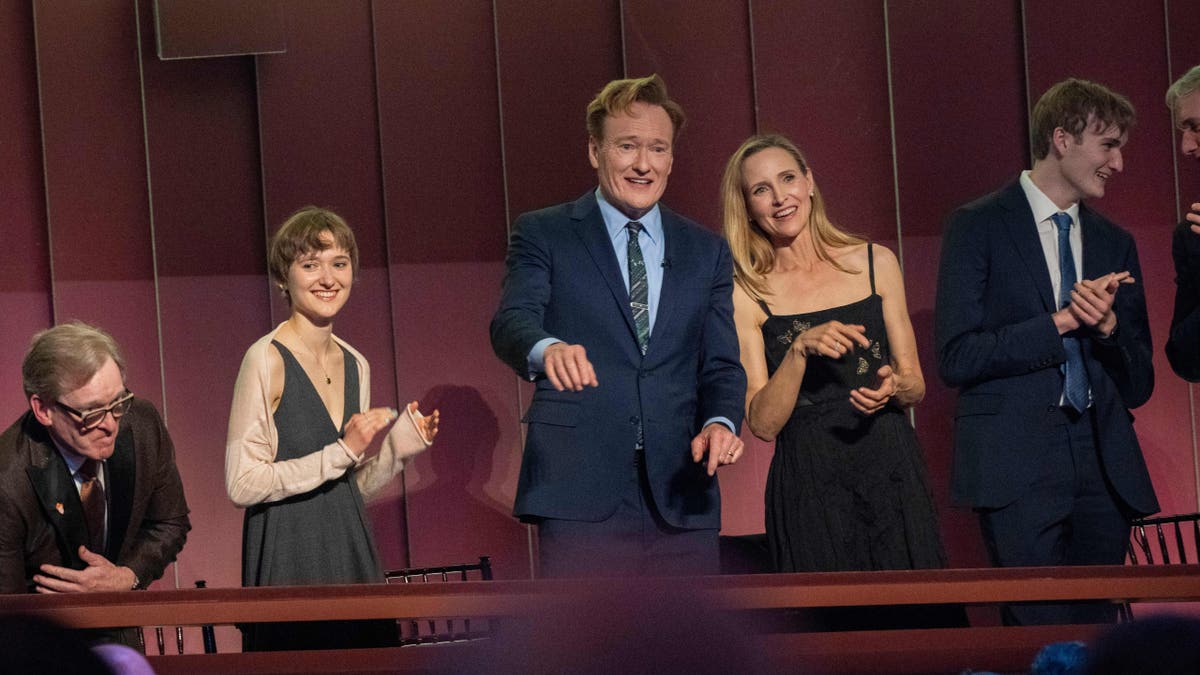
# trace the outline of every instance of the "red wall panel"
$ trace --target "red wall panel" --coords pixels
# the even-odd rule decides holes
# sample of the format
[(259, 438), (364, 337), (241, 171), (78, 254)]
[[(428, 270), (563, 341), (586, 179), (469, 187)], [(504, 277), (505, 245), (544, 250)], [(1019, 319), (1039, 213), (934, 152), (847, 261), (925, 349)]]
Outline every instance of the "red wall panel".
[[(952, 507), (948, 494), (953, 450), (954, 393), (940, 382), (933, 346), (933, 311), (943, 220), (954, 208), (1001, 187), (1026, 167), (1027, 142), (1019, 12), (1014, 2), (979, 5), (941, 0), (889, 4), (887, 20), (890, 39), (901, 235), (908, 304), (927, 385), (926, 399), (915, 409), (916, 428), (924, 450), (951, 566), (987, 565), (975, 517), (969, 510)], [(987, 90), (970, 84), (984, 82)]]
[(491, 1), (473, 0), (448, 4), (431, 0), (416, 0), (404, 3), (376, 3), (374, 10), (382, 145), (390, 244), (390, 261), (394, 264), (433, 262), (476, 262), (502, 260), (505, 252), (504, 209), (499, 131), (495, 42)]
[(624, 3), (625, 57), (627, 76), (640, 77), (656, 72), (665, 79), (670, 95), (681, 104), (690, 119), (676, 145), (674, 163), (664, 202), (677, 211), (718, 232), (720, 227), (719, 184), (726, 160), (743, 140), (755, 131), (748, 4), (743, 0), (723, 0), (698, 3), (681, 0), (630, 0)]
[[(1131, 232), (1137, 242), (1152, 331), (1155, 341), (1156, 388), (1151, 401), (1136, 411), (1137, 431), (1164, 513), (1195, 511), (1196, 485), (1176, 478), (1194, 475), (1193, 458), (1182, 440), (1184, 431), (1177, 421), (1190, 418), (1186, 384), (1172, 375), (1162, 350), (1168, 332), (1174, 287), (1169, 232), (1176, 219), (1172, 169), (1174, 157), (1170, 115), (1161, 101), (1170, 79), (1163, 39), (1165, 20), (1162, 5), (1148, 6), (1116, 0), (1068, 1), (1053, 3), (1025, 2), (1030, 104), (1053, 83), (1071, 76), (1097, 81), (1127, 96), (1138, 111), (1138, 121), (1124, 150), (1124, 171), (1112, 181), (1103, 200), (1094, 200), (1094, 206)], [(1059, 25), (1078, 22), (1081, 16), (1091, 17), (1086, 40), (1071, 40), (1071, 49), (1063, 49)], [(1110, 49), (1113, 44), (1123, 45), (1120, 50)]]
[(442, 414), (443, 437), (406, 472), (411, 561), (415, 565), (442, 564), (493, 554), (498, 578), (529, 577), (528, 533), (510, 515), (519, 440), (513, 425), (517, 390), (514, 378), (491, 354), (486, 327), (497, 302), (506, 244), (506, 220), (493, 9), (491, 2), (421, 2), (375, 4), (374, 15), (382, 146), (398, 371), (405, 398), (421, 398), (425, 409), (437, 404)]
[(5, 209), (0, 221), (11, 263), (0, 266), (0, 331), (9, 346), (0, 356), (0, 423), (5, 427), (28, 407), (20, 385), (20, 366), (30, 335), (50, 325), (50, 276), (41, 149), (32, 9), (31, 3), (5, 3), (0, 8), (0, 82), (7, 82), (8, 94), (0, 98), (0, 147), (4, 148), (5, 161), (0, 163), (0, 191), (4, 196)]
[[(254, 89), (254, 64), (251, 58), (161, 61), (154, 55), (151, 7), (141, 2), (143, 88), (147, 123), (146, 141), (151, 180), (158, 295), (162, 336), (163, 412), (175, 443), (177, 462), (191, 510), (192, 531), (176, 568), (179, 587), (189, 588), (200, 578), (213, 587), (240, 586), (240, 537), (242, 512), (227, 499), (224, 484), (225, 427), (235, 378), (245, 348), (269, 328), (268, 286), (264, 278), (262, 215)], [(230, 626), (217, 637), (224, 650), (240, 639)], [(197, 652), (201, 644), (198, 629), (187, 641)]]
[(623, 77), (620, 38), (620, 15), (617, 1), (566, 3), (552, 1), (499, 0), (496, 4), (497, 43), (501, 94), (501, 111), (506, 198), (510, 220), (527, 211), (575, 199), (597, 185), (595, 170), (588, 164), (585, 113), (587, 104), (608, 81)]
[(834, 4), (813, 0), (799, 2), (773, 1), (753, 3), (754, 62), (759, 131), (766, 133), (783, 133), (793, 140), (807, 157), (833, 220), (847, 230), (880, 241), (896, 241), (897, 231), (887, 73), (888, 61), (883, 5), (875, 0), (856, 0)]
[(133, 3), (126, 0), (99, 0), (86, 3), (34, 2), (34, 11), (51, 259), (54, 282), (54, 318), (57, 323), (79, 318), (102, 326), (114, 335), (126, 353), (128, 387), (139, 395), (161, 405), (159, 342), (136, 33), (137, 25)]

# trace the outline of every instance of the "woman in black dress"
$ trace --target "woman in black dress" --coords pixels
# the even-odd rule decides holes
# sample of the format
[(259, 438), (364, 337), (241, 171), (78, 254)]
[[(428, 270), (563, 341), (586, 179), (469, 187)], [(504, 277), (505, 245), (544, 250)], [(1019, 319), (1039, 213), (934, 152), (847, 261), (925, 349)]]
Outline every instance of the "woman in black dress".
[[(226, 486), (230, 499), (245, 510), (243, 538), (243, 586), (264, 586), (384, 582), (364, 503), (388, 485), (414, 455), (424, 450), (437, 434), (439, 414), (421, 415), (414, 400), (403, 410), (370, 406), (370, 367), (365, 357), (333, 333), (333, 322), (349, 298), (358, 266), (358, 251), (352, 231), (336, 213), (308, 206), (285, 220), (270, 242), (269, 263), (273, 279), (290, 306), (290, 317), (247, 350), (236, 382), (226, 447)], [(251, 651), (388, 646), (396, 643), (396, 621), (366, 621), (265, 623), (243, 626), (243, 649)], [(379, 452), (367, 452), (377, 442)]]
[(920, 401), (925, 389), (898, 261), (891, 251), (840, 231), (828, 220), (813, 174), (798, 149), (783, 136), (755, 136), (745, 142), (727, 163), (722, 189), (725, 232), (735, 260), (735, 320), (748, 382), (746, 423), (757, 437), (777, 443), (766, 488), (766, 523), (769, 547), (777, 572), (941, 568), (945, 562), (921, 451), (905, 411)]

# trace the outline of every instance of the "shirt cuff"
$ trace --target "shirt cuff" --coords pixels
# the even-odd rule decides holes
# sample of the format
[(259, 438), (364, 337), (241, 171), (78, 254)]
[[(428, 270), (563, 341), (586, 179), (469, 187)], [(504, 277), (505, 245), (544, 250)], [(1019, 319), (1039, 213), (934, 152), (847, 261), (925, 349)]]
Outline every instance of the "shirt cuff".
[(527, 376), (530, 381), (533, 381), (537, 375), (544, 372), (544, 353), (547, 347), (555, 343), (564, 341), (554, 337), (547, 337), (537, 342), (530, 351), (527, 357), (528, 372)]
[(724, 416), (717, 416), (706, 420), (702, 427), (703, 428), (713, 423), (720, 423), (724, 425), (736, 436), (738, 433), (732, 421)]

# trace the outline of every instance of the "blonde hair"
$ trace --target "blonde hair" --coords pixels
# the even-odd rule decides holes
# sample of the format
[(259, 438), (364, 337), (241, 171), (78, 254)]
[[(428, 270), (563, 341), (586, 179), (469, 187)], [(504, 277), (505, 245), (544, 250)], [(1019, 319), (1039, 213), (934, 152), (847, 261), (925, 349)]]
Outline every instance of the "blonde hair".
[[(775, 268), (775, 252), (768, 235), (749, 217), (744, 190), (744, 163), (751, 156), (769, 148), (780, 148), (792, 156), (805, 176), (809, 176), (809, 167), (800, 150), (783, 135), (769, 134), (752, 136), (743, 143), (728, 161), (722, 178), (721, 189), (724, 234), (730, 246), (735, 268), (735, 280), (752, 297), (760, 299), (770, 294), (765, 278)], [(840, 271), (857, 274), (861, 271), (847, 269), (829, 255), (829, 250), (864, 243), (863, 239), (840, 230), (828, 218), (819, 188), (814, 183), (807, 229), (812, 239), (818, 259), (829, 262)]]
[(665, 82), (656, 73), (643, 78), (614, 80), (608, 83), (587, 106), (586, 123), (589, 137), (603, 142), (604, 122), (607, 117), (623, 113), (628, 113), (635, 102), (643, 102), (647, 104), (662, 107), (672, 122), (673, 132), (672, 143), (678, 137), (686, 123), (686, 117), (681, 106), (668, 97)]
[(117, 365), (123, 380), (125, 376), (125, 362), (119, 346), (110, 334), (96, 327), (77, 321), (52, 327), (34, 335), (22, 363), (23, 386), (27, 398), (34, 395), (46, 401), (52, 401), (87, 384), (110, 358)]

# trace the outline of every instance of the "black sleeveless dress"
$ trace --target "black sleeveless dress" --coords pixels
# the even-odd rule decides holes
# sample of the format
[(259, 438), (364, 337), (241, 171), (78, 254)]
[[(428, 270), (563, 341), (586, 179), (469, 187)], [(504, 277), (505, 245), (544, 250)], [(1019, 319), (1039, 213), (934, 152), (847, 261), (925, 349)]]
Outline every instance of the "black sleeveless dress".
[(793, 342), (806, 329), (832, 320), (863, 325), (871, 345), (867, 350), (859, 347), (838, 360), (810, 356), (795, 409), (778, 436), (766, 486), (766, 527), (770, 551), (777, 572), (792, 572), (935, 568), (946, 566), (921, 450), (905, 412), (891, 404), (869, 417), (857, 411), (849, 401), (850, 390), (861, 386), (874, 387), (876, 370), (891, 361), (880, 296), (875, 291), (872, 246), (868, 245), (871, 296), (847, 305), (796, 315), (773, 315), (764, 301), (758, 301), (768, 316), (762, 327), (768, 371), (773, 375)]
[[(278, 501), (254, 505), (246, 509), (243, 534), (243, 586), (264, 586), (365, 583), (384, 582), (364, 504), (351, 470), (313, 490)], [(305, 371), (289, 350), (277, 341), (271, 341), (283, 359), (285, 379), (280, 402), (273, 415), (278, 434), (276, 459), (280, 461), (302, 457), (338, 440), (349, 418), (359, 411), (359, 387), (357, 361), (344, 347), (344, 412), (341, 424), (335, 427), (322, 400)], [(395, 621), (326, 621), (312, 622), (267, 623), (242, 626), (244, 651), (319, 649), (386, 646), (397, 642)]]

